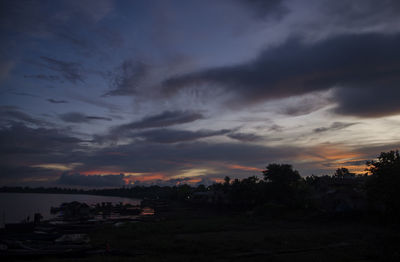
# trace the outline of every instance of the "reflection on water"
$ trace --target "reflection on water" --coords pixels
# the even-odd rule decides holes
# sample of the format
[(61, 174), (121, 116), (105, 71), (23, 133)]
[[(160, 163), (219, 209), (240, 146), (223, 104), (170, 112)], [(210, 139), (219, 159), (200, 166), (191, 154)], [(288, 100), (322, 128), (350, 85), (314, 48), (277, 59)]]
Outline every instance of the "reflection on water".
[(29, 216), (32, 222), (34, 213), (41, 213), (45, 219), (49, 219), (55, 216), (50, 213), (50, 207), (58, 207), (61, 203), (76, 201), (91, 205), (104, 202), (110, 202), (114, 204), (119, 203), (136, 205), (140, 205), (140, 200), (136, 199), (116, 197), (72, 194), (51, 194), (29, 193), (0, 193), (0, 224), (5, 223), (10, 223), (19, 222), (26, 219)]
[(155, 212), (153, 208), (147, 207), (143, 207), (142, 210), (141, 215), (154, 215)]

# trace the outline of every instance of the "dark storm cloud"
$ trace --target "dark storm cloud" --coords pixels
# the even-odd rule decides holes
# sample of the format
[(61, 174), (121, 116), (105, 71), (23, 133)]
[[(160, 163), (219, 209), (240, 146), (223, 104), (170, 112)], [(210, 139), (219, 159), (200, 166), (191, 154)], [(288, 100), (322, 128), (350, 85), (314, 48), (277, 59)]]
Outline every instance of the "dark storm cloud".
[(186, 130), (166, 129), (156, 129), (154, 130), (147, 131), (134, 134), (133, 136), (141, 138), (148, 142), (163, 143), (175, 143), (180, 142), (191, 141), (203, 138), (214, 136), (223, 135), (228, 133), (232, 130), (223, 129), (225, 130), (215, 130), (217, 131), (209, 130), (190, 131)]
[(50, 99), (47, 99), (48, 102), (56, 104), (64, 104), (69, 102), (65, 100), (59, 100), (48, 98)]
[(124, 176), (123, 174), (117, 175), (84, 175), (77, 173), (75, 174), (63, 173), (57, 181), (57, 183), (61, 185), (71, 186), (75, 186), (98, 187), (120, 187), (125, 185)]
[(257, 142), (263, 140), (263, 137), (255, 134), (250, 133), (246, 133), (234, 132), (233, 133), (226, 135), (230, 138), (243, 142)]
[[(163, 82), (165, 95), (172, 95), (185, 88), (200, 86), (207, 88), (208, 84), (216, 84), (236, 94), (236, 98), (231, 104), (236, 105), (260, 102), (265, 100), (283, 98), (341, 87), (335, 98), (338, 103), (337, 112), (358, 115), (364, 115), (363, 109), (370, 109), (365, 115), (393, 114), (400, 111), (400, 105), (393, 102), (400, 99), (400, 92), (396, 91), (400, 80), (400, 48), (400, 35), (360, 34), (362, 35), (345, 35), (331, 38), (312, 44), (306, 44), (297, 39), (290, 39), (280, 46), (264, 51), (255, 59), (247, 63), (210, 69), (169, 78)], [(352, 107), (350, 101), (362, 107), (358, 112), (357, 106)], [(371, 104), (367, 103), (358, 97), (366, 97)], [(351, 98), (341, 95), (341, 92), (350, 94)], [(375, 100), (371, 99), (378, 92), (380, 93)]]
[(0, 184), (20, 184), (25, 181), (31, 181), (43, 179), (49, 179), (54, 178), (58, 171), (42, 168), (35, 165), (40, 165), (48, 163), (59, 163), (78, 162), (81, 154), (80, 152), (83, 148), (80, 144), (81, 140), (67, 135), (56, 129), (40, 128), (31, 128), (20, 124), (16, 124), (9, 127), (4, 127), (0, 129)]
[(280, 0), (234, 0), (239, 3), (245, 7), (257, 18), (272, 18), (279, 19), (286, 15), (289, 11), (288, 7), (284, 5), (284, 1)]
[(99, 120), (108, 121), (112, 121), (112, 119), (107, 117), (93, 116), (86, 115), (78, 112), (72, 112), (63, 114), (59, 115), (60, 119), (66, 122), (75, 123), (84, 123), (88, 122), (92, 120)]
[(79, 162), (85, 154), (84, 151), (85, 147), (81, 144), (83, 140), (71, 136), (67, 134), (68, 130), (60, 130), (52, 128), (34, 128), (26, 126), (22, 124), (14, 124), (10, 126), (0, 128), (0, 184), (12, 184), (19, 185), (26, 181), (32, 181), (44, 179), (49, 180), (54, 180), (60, 171), (40, 167), (40, 165), (51, 163), (74, 163)]
[[(34, 158), (43, 154), (42, 157), (49, 158), (52, 156), (46, 154), (57, 153), (67, 153), (80, 148), (79, 144), (82, 140), (65, 134), (60, 130), (48, 128), (33, 128), (20, 124), (15, 124), (8, 127), (4, 127), (0, 129), (0, 154), (32, 154)], [(27, 159), (16, 159), (16, 161), (22, 161)], [(4, 156), (2, 160), (4, 161)]]
[(330, 131), (335, 131), (343, 129), (354, 125), (359, 123), (351, 123), (337, 122), (333, 122), (329, 127), (325, 127), (315, 128), (312, 132), (319, 133)]
[(385, 79), (379, 79), (375, 80), (371, 79), (371, 81), (364, 84), (355, 85), (353, 88), (339, 88), (335, 90), (334, 95), (336, 102), (337, 100), (338, 106), (333, 110), (337, 113), (345, 115), (350, 115), (364, 117), (380, 117), (395, 114), (400, 112), (400, 80), (399, 82), (400, 75), (398, 69), (397, 72), (389, 78)]
[(192, 111), (185, 111), (177, 110), (175, 111), (165, 111), (159, 114), (146, 117), (138, 121), (127, 124), (122, 125), (115, 128), (114, 127), (114, 131), (126, 131), (138, 129), (153, 128), (164, 127), (193, 122), (204, 118), (204, 116), (200, 113)]
[(19, 186), (25, 184), (25, 182), (31, 181), (40, 180), (44, 178), (49, 180), (54, 179), (57, 173), (52, 170), (46, 170), (42, 168), (28, 166), (18, 165), (10, 165), (7, 163), (3, 164), (0, 164), (0, 185), (14, 185)]
[(121, 96), (128, 95), (132, 95), (137, 93), (137, 88), (143, 80), (147, 75), (149, 71), (149, 66), (141, 62), (135, 62), (131, 60), (126, 60), (113, 72), (111, 73), (110, 86), (112, 90), (104, 94), (104, 96), (108, 96), (121, 95)]

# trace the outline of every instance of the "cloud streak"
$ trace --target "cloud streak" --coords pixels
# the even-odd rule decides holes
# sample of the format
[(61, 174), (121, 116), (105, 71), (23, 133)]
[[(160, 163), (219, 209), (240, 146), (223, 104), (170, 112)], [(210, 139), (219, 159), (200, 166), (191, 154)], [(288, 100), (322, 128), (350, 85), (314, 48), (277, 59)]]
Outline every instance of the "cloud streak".
[[(84, 80), (83, 69), (81, 64), (76, 62), (70, 62), (59, 60), (44, 56), (40, 56), (41, 62), (31, 62), (31, 63), (44, 68), (60, 73), (63, 78), (68, 81), (74, 84), (81, 82), (81, 83), (85, 82)], [(58, 76), (53, 76), (41, 74), (34, 76), (27, 76), (30, 77), (35, 77), (41, 79), (52, 80), (58, 80)]]
[(358, 124), (359, 123), (350, 123), (338, 122), (334, 122), (328, 127), (324, 127), (316, 128), (312, 131), (316, 133), (321, 133), (329, 131), (336, 131), (347, 128), (348, 127)]
[(108, 117), (95, 116), (87, 115), (77, 112), (71, 112), (69, 113), (62, 114), (58, 117), (60, 117), (60, 119), (66, 122), (73, 123), (84, 123), (89, 122), (93, 120), (110, 121), (112, 121), (112, 119)]
[(55, 104), (64, 104), (69, 102), (66, 100), (59, 100), (50, 98), (46, 100), (49, 102)]
[(193, 122), (197, 120), (204, 119), (204, 117), (201, 113), (190, 111), (186, 111), (176, 110), (174, 111), (165, 111), (158, 114), (149, 116), (137, 121), (127, 124), (122, 125), (114, 128), (114, 132), (120, 132), (134, 130), (138, 129), (153, 128), (165, 127)]
[(137, 133), (132, 136), (138, 137), (143, 139), (148, 142), (163, 143), (174, 143), (190, 141), (196, 140), (202, 138), (222, 135), (226, 134), (231, 131), (227, 129), (212, 131), (213, 130), (208, 130), (190, 131), (186, 130), (164, 129), (156, 129), (153, 130)]

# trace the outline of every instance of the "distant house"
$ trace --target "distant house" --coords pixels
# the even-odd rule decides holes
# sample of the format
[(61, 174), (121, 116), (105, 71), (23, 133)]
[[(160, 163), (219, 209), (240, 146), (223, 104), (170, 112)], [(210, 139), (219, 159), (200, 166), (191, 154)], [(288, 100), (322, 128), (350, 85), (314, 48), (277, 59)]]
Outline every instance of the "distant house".
[(341, 177), (332, 177), (326, 176), (319, 179), (315, 186), (316, 190), (313, 200), (317, 202), (321, 210), (331, 213), (336, 213), (355, 212), (362, 211), (367, 209), (367, 198), (363, 186), (366, 180), (366, 176), (359, 176), (349, 173)]
[(322, 196), (321, 201), (321, 207), (324, 211), (332, 213), (336, 213), (353, 212), (362, 211), (367, 209), (367, 200), (365, 194), (362, 193), (351, 188), (342, 188), (340, 189), (332, 189)]
[(63, 203), (60, 208), (61, 214), (65, 219), (79, 219), (88, 218), (90, 215), (90, 207), (86, 204), (75, 201), (73, 202), (67, 203)]
[(227, 196), (224, 192), (220, 191), (216, 191), (212, 190), (213, 191), (199, 192), (194, 192), (190, 200), (192, 203), (199, 204), (228, 204), (229, 200)]

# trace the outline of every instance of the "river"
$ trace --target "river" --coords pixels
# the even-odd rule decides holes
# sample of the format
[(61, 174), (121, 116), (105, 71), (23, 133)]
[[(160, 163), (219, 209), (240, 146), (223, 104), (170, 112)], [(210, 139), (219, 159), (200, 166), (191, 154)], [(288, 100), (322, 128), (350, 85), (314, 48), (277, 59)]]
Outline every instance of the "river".
[(32, 221), (34, 213), (41, 213), (45, 220), (55, 217), (50, 212), (50, 207), (58, 207), (61, 203), (76, 201), (91, 205), (104, 202), (110, 202), (114, 204), (119, 203), (136, 205), (140, 205), (140, 199), (135, 199), (118, 197), (104, 196), (89, 195), (71, 194), (53, 194), (31, 193), (0, 193), (0, 224), (20, 222), (29, 216), (31, 221)]

